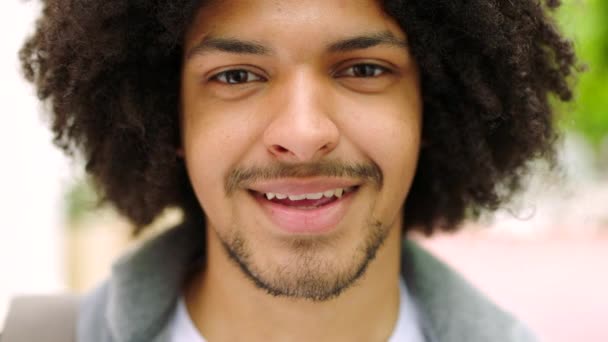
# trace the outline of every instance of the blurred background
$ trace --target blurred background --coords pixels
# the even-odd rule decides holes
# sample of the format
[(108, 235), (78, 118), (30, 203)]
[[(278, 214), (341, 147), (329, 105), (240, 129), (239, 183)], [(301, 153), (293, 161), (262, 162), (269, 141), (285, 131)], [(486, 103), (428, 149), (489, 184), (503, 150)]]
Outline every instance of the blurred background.
[[(558, 107), (564, 138), (560, 146), (560, 170), (549, 173), (542, 164), (538, 166), (524, 193), (511, 204), (494, 215), (469, 224), (458, 234), (436, 236), (432, 238), (416, 237), (434, 253), (458, 270), (492, 299), (527, 322), (544, 342), (608, 342), (608, 155), (608, 13), (608, 0), (568, 0), (556, 15), (566, 34), (573, 39), (581, 60), (589, 69), (577, 79), (576, 104)], [(96, 207), (96, 196), (84, 179), (81, 165), (65, 158), (51, 143), (52, 138), (46, 126), (43, 106), (36, 100), (33, 89), (21, 79), (16, 53), (24, 39), (32, 30), (34, 20), (40, 9), (36, 1), (3, 0), (0, 4), (0, 30), (3, 34), (3, 46), (0, 50), (0, 94), (4, 108), (0, 115), (0, 220), (0, 330), (11, 297), (19, 294), (54, 293), (65, 291), (87, 292), (107, 276), (112, 261), (126, 249), (138, 244), (147, 236), (132, 240), (128, 225), (110, 209)], [(179, 220), (179, 213), (169, 211), (146, 235), (152, 235)]]

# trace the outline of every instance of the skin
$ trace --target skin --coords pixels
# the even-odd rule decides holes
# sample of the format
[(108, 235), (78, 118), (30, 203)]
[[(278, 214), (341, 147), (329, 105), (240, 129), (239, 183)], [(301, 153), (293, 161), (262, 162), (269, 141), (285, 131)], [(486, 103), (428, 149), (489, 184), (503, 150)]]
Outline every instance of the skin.
[[(207, 216), (207, 263), (205, 268), (188, 286), (185, 293), (188, 310), (197, 328), (210, 341), (383, 341), (392, 334), (398, 311), (398, 287), (401, 240), (401, 210), (414, 176), (420, 145), (422, 107), (417, 67), (406, 46), (407, 36), (375, 1), (286, 0), (282, 1), (261, 0), (255, 1), (226, 0), (206, 5), (200, 9), (185, 37), (182, 77), (182, 153), (196, 195)], [(350, 199), (346, 213), (334, 229), (322, 234), (288, 234), (274, 226), (249, 190), (257, 185), (255, 177), (240, 183), (230, 192), (225, 185), (235, 170), (253, 169), (261, 172), (269, 168), (288, 165), (302, 173), (287, 180), (293, 182), (327, 177), (316, 165), (328, 161), (338, 168), (355, 163), (377, 167), (383, 180), (379, 184), (357, 176), (346, 179), (360, 186)], [(266, 283), (292, 290), (291, 295), (268, 295), (230, 257), (227, 249), (238, 237), (248, 269)], [(340, 275), (352, 280), (339, 294), (325, 298), (307, 298), (304, 282), (311, 279), (334, 285)], [(366, 48), (328, 49), (334, 43), (360, 36), (384, 37), (382, 42)], [(364, 251), (373, 233), (381, 233), (383, 243), (361, 277), (351, 278), (367, 260)], [(236, 52), (214, 43), (228, 38), (255, 43), (257, 48)], [(243, 70), (249, 73), (231, 72), (226, 70)]]

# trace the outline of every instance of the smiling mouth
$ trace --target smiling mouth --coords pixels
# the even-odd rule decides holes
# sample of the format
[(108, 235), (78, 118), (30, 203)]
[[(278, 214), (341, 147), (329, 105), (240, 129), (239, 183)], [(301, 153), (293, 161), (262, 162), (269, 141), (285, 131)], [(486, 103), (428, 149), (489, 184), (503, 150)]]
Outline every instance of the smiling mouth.
[(315, 210), (332, 204), (344, 198), (349, 197), (359, 189), (359, 186), (350, 186), (352, 187), (339, 188), (317, 193), (313, 193), (296, 195), (292, 195), (276, 193), (263, 193), (249, 189), (249, 191), (255, 198), (261, 201), (294, 209), (303, 210)]

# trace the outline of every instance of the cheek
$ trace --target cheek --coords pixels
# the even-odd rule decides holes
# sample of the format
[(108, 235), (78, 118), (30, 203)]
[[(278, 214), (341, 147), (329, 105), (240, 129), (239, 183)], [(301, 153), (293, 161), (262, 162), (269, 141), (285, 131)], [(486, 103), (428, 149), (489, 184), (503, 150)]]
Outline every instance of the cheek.
[(421, 124), (421, 107), (416, 97), (399, 99), (394, 101), (380, 100), (364, 105), (359, 104), (347, 113), (347, 117), (342, 121), (346, 136), (351, 144), (364, 153), (366, 157), (372, 160), (380, 166), (386, 177), (393, 173), (406, 171), (415, 167), (420, 146)]
[(217, 228), (230, 226), (234, 215), (230, 200), (225, 193), (225, 182), (226, 176), (235, 163), (235, 158), (242, 152), (239, 147), (238, 140), (242, 136), (229, 129), (224, 125), (218, 122), (206, 124), (205, 119), (191, 124), (185, 131), (184, 148), (186, 164), (190, 180), (199, 203), (205, 213), (209, 224)]
[[(368, 148), (368, 152), (379, 166), (383, 173), (384, 181), (383, 195), (381, 198), (386, 200), (379, 204), (382, 207), (393, 208), (393, 204), (403, 202), (409, 191), (416, 169), (420, 145), (420, 140), (419, 121), (409, 117), (407, 120), (387, 120), (382, 124), (377, 124), (374, 128), (374, 134), (376, 143)], [(368, 141), (375, 141), (370, 137)]]
[(228, 173), (238, 162), (242, 155), (246, 153), (248, 146), (248, 137), (252, 134), (247, 129), (248, 125), (241, 120), (238, 115), (230, 115), (230, 113), (219, 112), (212, 106), (189, 107), (184, 113), (183, 140), (184, 155), (190, 179), (201, 203), (206, 210), (213, 210), (209, 206), (219, 198), (224, 198), (224, 188), (225, 178)]
[(397, 209), (391, 203), (402, 203), (409, 190), (416, 169), (420, 146), (421, 132), (421, 110), (420, 102), (417, 96), (409, 97), (385, 98), (363, 105), (359, 104), (349, 112), (350, 119), (344, 121), (348, 131), (348, 139), (357, 149), (363, 153), (363, 157), (371, 160), (379, 166), (384, 176), (384, 187), (377, 209), (382, 211), (390, 209), (390, 213), (377, 213), (381, 215), (393, 215)]

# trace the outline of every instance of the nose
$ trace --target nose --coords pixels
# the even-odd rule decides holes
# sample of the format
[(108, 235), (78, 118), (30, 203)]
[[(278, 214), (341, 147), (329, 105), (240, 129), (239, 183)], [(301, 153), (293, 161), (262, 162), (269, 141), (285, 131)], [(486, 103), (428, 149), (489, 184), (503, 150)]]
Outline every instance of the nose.
[(273, 108), (272, 119), (266, 128), (263, 138), (267, 150), (277, 159), (284, 162), (308, 162), (320, 159), (335, 149), (339, 140), (339, 131), (331, 117), (331, 96), (323, 88), (322, 83), (313, 76), (302, 71), (281, 85), (277, 85), (276, 104)]

